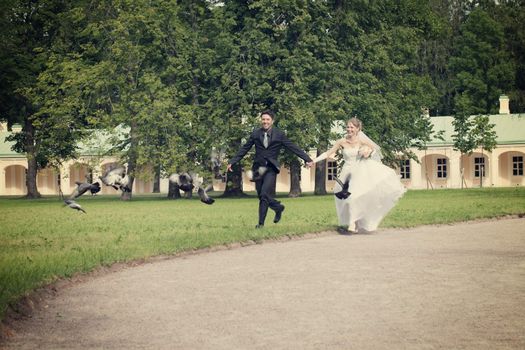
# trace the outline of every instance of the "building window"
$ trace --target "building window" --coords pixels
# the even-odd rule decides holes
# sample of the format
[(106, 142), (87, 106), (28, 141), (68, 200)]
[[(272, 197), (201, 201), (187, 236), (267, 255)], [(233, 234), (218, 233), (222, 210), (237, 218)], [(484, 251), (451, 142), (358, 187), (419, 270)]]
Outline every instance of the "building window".
[(475, 157), (474, 160), (474, 177), (479, 178), (480, 176), (485, 177), (485, 158), (483, 157)]
[(437, 178), (441, 179), (443, 178), (447, 178), (447, 159), (445, 158), (437, 158)]
[(401, 179), (410, 179), (410, 160), (408, 159), (406, 160), (402, 160), (399, 162), (399, 166)]
[(328, 161), (327, 164), (327, 179), (330, 180), (335, 181), (335, 180), (337, 176), (337, 162), (335, 161)]
[(513, 171), (513, 176), (523, 176), (523, 156), (514, 156), (512, 157)]

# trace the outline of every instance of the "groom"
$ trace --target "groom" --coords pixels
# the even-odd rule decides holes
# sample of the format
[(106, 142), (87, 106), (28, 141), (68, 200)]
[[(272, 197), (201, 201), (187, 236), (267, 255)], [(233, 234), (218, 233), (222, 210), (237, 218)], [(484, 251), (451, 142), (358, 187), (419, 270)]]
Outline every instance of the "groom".
[(268, 207), (275, 211), (274, 223), (280, 222), (282, 213), (286, 207), (272, 197), (275, 192), (277, 174), (280, 172), (280, 165), (278, 160), (278, 156), (283, 146), (290, 150), (305, 161), (307, 166), (311, 167), (313, 163), (311, 158), (302, 150), (288, 139), (282, 130), (272, 127), (274, 120), (274, 113), (270, 110), (265, 110), (260, 114), (261, 122), (261, 127), (254, 130), (251, 134), (247, 142), (243, 145), (235, 156), (228, 163), (227, 170), (232, 172), (232, 165), (240, 161), (255, 144), (255, 153), (254, 162), (252, 168), (253, 172), (260, 175), (256, 181), (256, 188), (259, 199), (259, 222), (256, 228), (263, 228), (268, 209)]

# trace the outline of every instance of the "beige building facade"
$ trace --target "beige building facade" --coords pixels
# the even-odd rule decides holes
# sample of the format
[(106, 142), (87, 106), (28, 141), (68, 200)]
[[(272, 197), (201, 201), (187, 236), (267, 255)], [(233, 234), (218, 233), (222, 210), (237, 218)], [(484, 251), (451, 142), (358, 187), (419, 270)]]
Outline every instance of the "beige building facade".
[[(470, 155), (463, 155), (453, 149), (453, 116), (429, 117), (435, 132), (442, 131), (444, 140), (431, 140), (426, 150), (413, 149), (418, 161), (412, 159), (400, 161), (398, 172), (403, 183), (410, 189), (431, 189), (471, 187), (504, 187), (525, 185), (524, 167), (525, 153), (525, 114), (511, 114), (508, 108), (508, 99), (504, 95), (500, 100), (500, 114), (489, 116), (490, 123), (494, 124), (497, 137), (497, 147), (490, 152), (477, 149)], [(60, 169), (44, 169), (38, 172), (37, 183), (40, 193), (44, 195), (57, 195), (60, 189), (66, 195), (73, 191), (76, 181), (85, 181), (89, 174), (95, 179), (107, 169), (118, 163), (116, 158), (102, 156), (90, 147), (82, 146), (81, 158), (65, 162)], [(0, 196), (21, 196), (26, 194), (25, 174), (27, 170), (27, 161), (24, 155), (12, 151), (10, 142), (5, 142), (5, 137), (12, 132), (20, 132), (20, 127), (15, 126), (8, 132), (6, 123), (0, 123)], [(153, 175), (137, 176), (133, 190), (137, 194), (153, 193)], [(303, 167), (301, 171), (301, 189), (305, 192), (313, 192), (315, 183), (315, 170)], [(337, 174), (337, 162), (333, 159), (327, 159), (327, 191), (333, 191)], [(288, 192), (290, 188), (290, 171), (284, 167), (277, 179), (277, 192)], [(255, 191), (255, 185), (244, 176), (243, 186), (245, 191)], [(161, 193), (168, 193), (168, 179), (161, 179), (160, 186)], [(103, 186), (101, 194), (119, 194), (115, 189)], [(215, 191), (222, 191), (225, 185), (224, 181), (219, 180), (214, 183)], [(91, 143), (99, 145), (104, 142), (104, 137), (100, 135), (100, 140), (95, 140)]]

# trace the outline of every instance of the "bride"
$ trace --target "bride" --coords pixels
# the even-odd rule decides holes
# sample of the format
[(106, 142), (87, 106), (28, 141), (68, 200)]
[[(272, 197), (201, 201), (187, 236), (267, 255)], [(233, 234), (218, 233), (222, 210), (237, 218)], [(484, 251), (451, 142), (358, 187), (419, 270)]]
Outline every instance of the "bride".
[(381, 163), (380, 148), (362, 132), (362, 122), (354, 117), (349, 120), (346, 129), (347, 133), (346, 137), (337, 141), (331, 149), (315, 158), (314, 162), (324, 160), (342, 149), (344, 163), (339, 176), (339, 180), (334, 189), (335, 194), (339, 194), (344, 189), (339, 183), (348, 184), (348, 191), (351, 195), (344, 199), (339, 199), (347, 196), (337, 196), (335, 204), (339, 223), (346, 230), (355, 234), (358, 230), (375, 231), (381, 221), (406, 191), (395, 171)]

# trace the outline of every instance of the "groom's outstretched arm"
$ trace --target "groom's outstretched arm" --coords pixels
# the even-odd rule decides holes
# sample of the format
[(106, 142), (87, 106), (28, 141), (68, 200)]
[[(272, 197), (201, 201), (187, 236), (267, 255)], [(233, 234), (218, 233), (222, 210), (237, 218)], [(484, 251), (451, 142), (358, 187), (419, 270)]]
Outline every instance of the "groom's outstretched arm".
[(241, 147), (237, 153), (228, 163), (228, 171), (231, 171), (231, 166), (236, 163), (240, 161), (248, 152), (252, 147), (254, 144), (254, 133), (252, 132), (247, 142)]
[(295, 154), (302, 159), (308, 164), (313, 165), (312, 160), (308, 154), (291, 141), (287, 138), (287, 137), (283, 132), (283, 137), (282, 141), (284, 146)]

